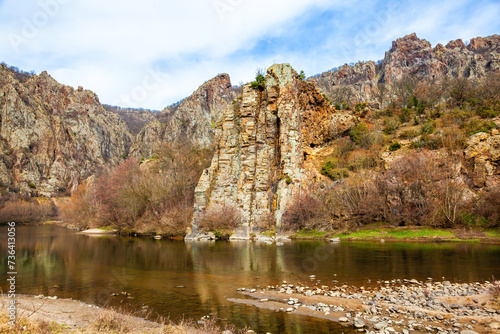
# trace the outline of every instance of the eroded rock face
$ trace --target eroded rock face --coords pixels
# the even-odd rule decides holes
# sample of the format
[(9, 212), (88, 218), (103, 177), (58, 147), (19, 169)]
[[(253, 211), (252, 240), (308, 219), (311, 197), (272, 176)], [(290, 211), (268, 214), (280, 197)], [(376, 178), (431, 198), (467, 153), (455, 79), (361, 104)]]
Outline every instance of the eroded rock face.
[[(335, 71), (324, 72), (320, 76), (308, 79), (317, 83), (319, 90), (331, 97), (334, 93), (338, 94), (339, 92), (349, 97), (351, 102), (376, 102), (375, 96), (379, 93), (377, 83), (390, 85), (405, 77), (429, 80), (438, 80), (448, 77), (482, 78), (489, 72), (500, 71), (500, 36), (496, 35), (484, 38), (480, 37), (472, 39), (467, 47), (462, 40), (451, 41), (445, 46), (438, 44), (434, 49), (429, 42), (419, 38), (414, 34), (410, 34), (393, 42), (392, 47), (386, 54), (381, 64), (377, 66), (372, 62), (360, 63), (350, 66), (346, 65)], [(347, 89), (351, 90), (351, 94), (344, 94)]]
[(97, 95), (80, 87), (77, 91), (71, 87), (59, 84), (45, 72), (37, 76), (33, 76), (23, 83), (17, 80), (2, 66), (0, 73), (0, 187), (4, 191), (20, 191), (23, 195), (40, 196), (51, 196), (76, 186), (78, 182), (90, 176), (106, 166), (115, 166), (127, 155), (132, 141), (126, 125), (120, 116), (106, 111), (99, 102)]
[(139, 133), (132, 148), (132, 154), (139, 158), (143, 157), (148, 158), (152, 155), (156, 144), (163, 142), (168, 142), (185, 139), (192, 141), (193, 144), (203, 148), (211, 147), (214, 139), (215, 129), (215, 125), (225, 110), (231, 103), (235, 96), (235, 91), (231, 84), (230, 78), (228, 74), (221, 74), (216, 77), (206, 82), (197, 89), (191, 96), (183, 100), (176, 106), (166, 108), (158, 117), (159, 121), (152, 122), (145, 126)]
[(315, 83), (321, 91), (329, 96), (336, 94), (347, 101), (354, 100), (364, 102), (375, 100), (375, 96), (377, 89), (377, 81), (376, 64), (373, 61), (357, 63), (352, 66), (345, 64), (339, 69), (333, 72), (325, 72), (316, 78), (310, 78), (309, 80)]
[(299, 80), (297, 74), (289, 64), (274, 65), (267, 70), (264, 90), (254, 89), (249, 85), (243, 86), (241, 106), (229, 107), (225, 110), (216, 128), (215, 154), (210, 167), (203, 172), (195, 192), (195, 211), (192, 230), (196, 231), (197, 222), (201, 214), (212, 205), (222, 205), (231, 206), (240, 210), (242, 218), (242, 226), (256, 226), (264, 217), (273, 216), (277, 226), (280, 226), (283, 212), (296, 196), (308, 189), (310, 176), (303, 166), (305, 150), (326, 143), (339, 134), (340, 127), (336, 127), (336, 120), (342, 119), (344, 131), (348, 131), (349, 116), (340, 117), (315, 88), (313, 84)]
[[(491, 134), (481, 132), (471, 136), (467, 141), (467, 147), (464, 152), (464, 157), (466, 162), (469, 166), (468, 170), (473, 171), (471, 176), (475, 187), (481, 188), (485, 186), (496, 186), (500, 184), (500, 134), (497, 130), (493, 130)], [(500, 119), (496, 119), (497, 123), (500, 123)]]

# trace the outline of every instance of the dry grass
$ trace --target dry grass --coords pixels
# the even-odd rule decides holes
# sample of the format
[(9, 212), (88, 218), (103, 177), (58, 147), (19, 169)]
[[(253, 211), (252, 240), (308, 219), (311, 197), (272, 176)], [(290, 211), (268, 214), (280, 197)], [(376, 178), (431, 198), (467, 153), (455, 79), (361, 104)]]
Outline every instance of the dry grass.
[(495, 303), (500, 304), (500, 281), (493, 279), (493, 283), (492, 284), (488, 290), (488, 292), (492, 297), (495, 302)]
[(10, 334), (33, 333), (42, 334), (57, 333), (61, 332), (65, 330), (65, 326), (54, 322), (42, 321), (35, 321), (29, 317), (36, 312), (35, 308), (33, 312), (27, 312), (24, 310), (17, 309), (16, 320), (14, 325), (9, 324), (10, 318), (8, 315), (7, 306), (9, 305), (2, 301), (0, 304), (0, 334)]
[(95, 320), (87, 329), (88, 332), (109, 333), (127, 333), (134, 332), (137, 330), (132, 322), (128, 318), (126, 315), (117, 312), (113, 310), (103, 310), (105, 309), (99, 311)]

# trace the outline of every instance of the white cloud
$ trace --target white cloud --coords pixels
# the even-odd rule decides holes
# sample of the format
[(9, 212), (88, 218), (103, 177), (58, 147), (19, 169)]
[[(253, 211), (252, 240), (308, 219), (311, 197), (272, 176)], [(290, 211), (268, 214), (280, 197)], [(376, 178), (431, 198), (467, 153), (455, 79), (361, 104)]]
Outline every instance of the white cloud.
[[(174, 63), (169, 66), (171, 70), (163, 75), (173, 81), (162, 85), (167, 91), (162, 99), (160, 94), (149, 94), (156, 99), (142, 101), (143, 105), (159, 108), (186, 94), (200, 83), (201, 77), (214, 71), (232, 68), (217, 61), (239, 50), (251, 47), (258, 38), (279, 28), (280, 24), (298, 15), (310, 6), (321, 6), (332, 2), (325, 0), (294, 1), (234, 0), (213, 0), (169, 1), (153, 0), (140, 2), (128, 0), (118, 2), (90, 0), (85, 1), (61, 0), (19, 1), (7, 0), (0, 13), (1, 59), (9, 63), (38, 70), (46, 69), (59, 81), (73, 85), (83, 85), (98, 92), (102, 100), (109, 102), (129, 93), (142, 84), (146, 71), (159, 61), (181, 59), (178, 66)], [(182, 68), (182, 58), (194, 54), (201, 55), (209, 60), (195, 64), (193, 68)], [(13, 45), (6, 37), (11, 33), (20, 37), (21, 44)], [(216, 64), (220, 67), (211, 69), (206, 67)], [(37, 15), (48, 20), (37, 21)], [(25, 34), (31, 29), (33, 33)]]
[[(490, 2), (487, 13), (479, 10), (489, 4), (481, 5), (476, 14), (483, 22), (465, 17), (450, 17), (459, 7), (472, 1), (463, 0), (457, 5), (455, 1), (421, 3), (414, 0), (406, 1), (394, 0), (390, 15), (383, 16), (389, 3), (382, 1), (358, 0), (347, 5), (339, 0), (201, 0), (179, 1), (148, 0), (140, 2), (129, 0), (120, 1), (30, 0), (5, 0), (0, 8), (0, 60), (27, 70), (46, 70), (61, 82), (75, 86), (81, 85), (98, 93), (103, 103), (123, 103), (123, 97), (136, 96), (128, 101), (134, 106), (160, 109), (194, 91), (200, 84), (221, 72), (230, 73), (233, 83), (252, 80), (256, 68), (268, 66), (275, 62), (288, 62), (309, 74), (314, 74), (345, 62), (380, 58), (392, 39), (414, 31), (421, 37), (434, 41), (458, 31), (466, 35), (478, 35), (475, 31), (486, 31), (485, 27), (498, 27), (498, 4)], [(339, 20), (326, 22), (333, 27), (322, 31), (326, 36), (307, 49), (286, 48), (294, 43), (303, 43), (309, 36), (301, 32), (308, 26), (294, 26), (305, 13), (321, 14), (325, 9), (337, 14)], [(264, 51), (255, 48), (259, 40), (271, 38), (291, 38), (287, 45), (272, 47)], [(9, 37), (19, 36), (17, 48), (10, 42)], [(454, 29), (462, 22), (469, 22), (460, 29)], [(301, 36), (295, 41), (293, 37), (295, 32)], [(154, 83), (150, 78), (152, 72), (155, 79)], [(447, 24), (455, 28), (445, 29)]]

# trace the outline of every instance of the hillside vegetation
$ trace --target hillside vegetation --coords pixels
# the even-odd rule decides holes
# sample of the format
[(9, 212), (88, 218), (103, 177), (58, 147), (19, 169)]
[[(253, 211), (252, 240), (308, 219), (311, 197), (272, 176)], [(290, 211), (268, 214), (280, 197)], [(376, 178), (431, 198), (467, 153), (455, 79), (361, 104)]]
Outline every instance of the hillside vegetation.
[[(254, 82), (235, 88), (226, 73), (206, 82), (189, 97), (157, 114), (103, 107), (95, 94), (80, 87), (76, 89), (59, 84), (46, 73), (36, 75), (0, 65), (0, 104), (1, 110), (0, 159), (1, 221), (29, 222), (61, 216), (64, 223), (82, 228), (112, 226), (131, 233), (158, 233), (170, 236), (183, 236), (195, 229), (228, 238), (235, 230), (246, 229), (246, 235), (301, 231), (340, 232), (373, 224), (392, 226), (422, 226), (436, 228), (484, 229), (500, 227), (500, 37), (475, 38), (467, 46), (460, 40), (432, 48), (430, 43), (412, 34), (395, 41), (382, 61), (346, 65), (307, 79), (286, 64), (271, 66), (266, 73), (259, 71)], [(70, 195), (61, 200), (43, 200), (62, 195)]]

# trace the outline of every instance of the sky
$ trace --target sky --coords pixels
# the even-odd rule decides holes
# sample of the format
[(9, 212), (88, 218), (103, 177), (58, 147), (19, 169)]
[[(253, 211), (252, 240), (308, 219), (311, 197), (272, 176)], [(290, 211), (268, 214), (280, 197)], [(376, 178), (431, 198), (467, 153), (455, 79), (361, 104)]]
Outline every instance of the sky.
[(256, 69), (265, 69), (275, 63), (289, 63), (298, 71), (303, 70), (309, 76), (352, 62), (382, 59), (394, 40), (414, 32), (421, 38), (426, 39), (434, 45), (460, 38), (466, 41), (473, 37), (500, 34), (500, 0), (379, 0), (352, 0), (348, 1), (328, 0), (144, 0), (140, 1), (122, 0), (0, 0), (0, 61), (21, 69), (38, 73), (45, 70), (60, 83), (75, 87), (82, 86), (97, 93), (102, 103), (125, 107), (146, 108), (159, 110), (188, 96), (206, 81), (221, 73), (229, 73), (233, 86), (254, 80)]

